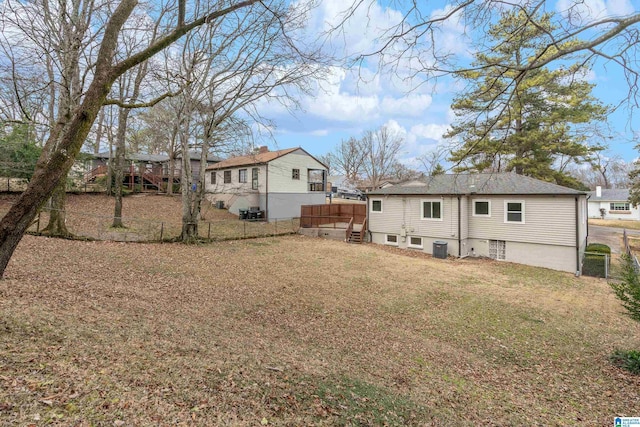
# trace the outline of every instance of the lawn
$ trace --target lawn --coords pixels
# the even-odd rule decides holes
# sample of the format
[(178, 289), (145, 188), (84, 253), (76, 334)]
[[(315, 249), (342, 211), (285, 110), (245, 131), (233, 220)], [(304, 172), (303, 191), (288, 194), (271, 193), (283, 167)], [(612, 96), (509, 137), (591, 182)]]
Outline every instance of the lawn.
[[(70, 232), (80, 238), (123, 241), (157, 241), (175, 239), (180, 235), (182, 226), (181, 217), (181, 197), (177, 195), (171, 196), (143, 193), (130, 195), (123, 198), (123, 222), (126, 228), (122, 229), (112, 228), (114, 209), (114, 198), (101, 194), (68, 194), (66, 204), (66, 224)], [(223, 209), (217, 209), (205, 201), (202, 206), (202, 219), (199, 225), (199, 234), (201, 238), (219, 240), (238, 238), (271, 236), (296, 232), (299, 226), (299, 219), (287, 219), (268, 223), (260, 221), (240, 221), (237, 216)], [(28, 231), (37, 233), (47, 225), (48, 213), (45, 207)], [(12, 194), (0, 194), (0, 216), (9, 209), (16, 196)]]
[(604, 281), (537, 268), (482, 260), (442, 260), (377, 245), (357, 245), (293, 236), (192, 245), (71, 241), (25, 236), (0, 283), (0, 425), (103, 425), (107, 426), (192, 425), (611, 425), (614, 417), (640, 415), (640, 379), (612, 366), (607, 359), (614, 349), (640, 348), (640, 326), (621, 314), (621, 307)]
[(594, 225), (610, 227), (623, 228), (635, 230), (640, 230), (640, 221), (630, 220), (608, 220), (589, 218), (589, 224)]

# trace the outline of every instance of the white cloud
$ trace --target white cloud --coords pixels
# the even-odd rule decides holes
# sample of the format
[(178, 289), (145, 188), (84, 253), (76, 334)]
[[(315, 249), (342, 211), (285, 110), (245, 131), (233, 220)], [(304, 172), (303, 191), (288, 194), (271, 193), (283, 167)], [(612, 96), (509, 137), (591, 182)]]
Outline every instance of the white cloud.
[(416, 140), (423, 139), (430, 139), (438, 142), (439, 143), (444, 141), (443, 135), (451, 128), (448, 124), (419, 124), (411, 127), (410, 133)]
[(623, 16), (633, 13), (635, 9), (629, 0), (558, 0), (555, 8), (566, 17), (570, 19), (576, 24), (589, 22), (611, 16)]

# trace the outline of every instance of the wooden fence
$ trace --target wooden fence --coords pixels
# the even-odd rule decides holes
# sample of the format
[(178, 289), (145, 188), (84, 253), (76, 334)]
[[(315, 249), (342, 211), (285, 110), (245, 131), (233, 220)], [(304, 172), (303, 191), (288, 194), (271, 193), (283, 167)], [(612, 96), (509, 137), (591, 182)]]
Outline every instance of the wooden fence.
[(300, 226), (304, 228), (315, 228), (326, 224), (345, 223), (361, 224), (365, 222), (367, 211), (367, 205), (363, 204), (339, 204), (312, 205), (305, 205), (301, 206)]

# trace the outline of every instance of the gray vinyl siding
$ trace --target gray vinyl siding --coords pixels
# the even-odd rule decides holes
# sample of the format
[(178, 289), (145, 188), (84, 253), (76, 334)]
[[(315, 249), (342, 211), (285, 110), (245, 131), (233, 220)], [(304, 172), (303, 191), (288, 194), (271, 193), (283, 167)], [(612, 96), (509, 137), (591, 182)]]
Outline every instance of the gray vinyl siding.
[[(457, 197), (422, 197), (412, 196), (404, 197), (382, 196), (378, 197), (373, 196), (368, 199), (369, 207), (369, 228), (373, 243), (386, 244), (386, 234), (398, 235), (398, 247), (407, 249), (409, 237), (420, 237), (423, 241), (423, 252), (432, 253), (433, 241), (448, 241), (448, 254), (458, 256), (458, 218)], [(440, 201), (441, 205), (442, 220), (422, 219), (421, 205), (423, 201)], [(382, 200), (382, 212), (372, 212), (371, 205), (373, 200)]]
[[(576, 247), (576, 228), (575, 197), (559, 196), (515, 196), (511, 197), (485, 196), (472, 197), (468, 212), (469, 228), (469, 239), (486, 239), (528, 243), (568, 246)], [(524, 223), (505, 222), (505, 201), (524, 201)], [(473, 216), (473, 201), (478, 199), (491, 201), (491, 213), (490, 217)]]
[(268, 213), (267, 213), (269, 221), (277, 219), (299, 218), (301, 213), (300, 210), (302, 205), (310, 205), (325, 204), (325, 192), (320, 193), (316, 192), (300, 193), (282, 193), (270, 192), (268, 195)]

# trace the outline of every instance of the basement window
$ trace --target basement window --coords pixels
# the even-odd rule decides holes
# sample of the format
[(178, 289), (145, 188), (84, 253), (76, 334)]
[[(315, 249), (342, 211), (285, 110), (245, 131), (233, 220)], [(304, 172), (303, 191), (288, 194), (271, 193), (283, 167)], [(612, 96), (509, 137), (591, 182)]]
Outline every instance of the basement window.
[(389, 245), (392, 245), (397, 246), (398, 244), (398, 237), (397, 235), (387, 234), (385, 237), (385, 243)]
[(411, 236), (409, 239), (408, 246), (411, 248), (423, 249), (423, 239), (420, 237)]

